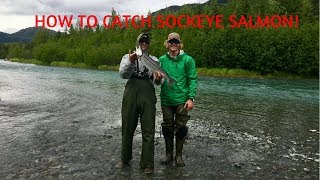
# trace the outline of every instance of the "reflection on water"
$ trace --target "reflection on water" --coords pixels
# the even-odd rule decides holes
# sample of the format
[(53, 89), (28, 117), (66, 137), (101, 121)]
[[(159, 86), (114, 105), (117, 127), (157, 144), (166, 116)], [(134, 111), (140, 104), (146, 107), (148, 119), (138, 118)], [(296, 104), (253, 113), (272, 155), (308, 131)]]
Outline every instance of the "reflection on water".
[[(193, 116), (189, 122), (190, 136), (197, 136), (220, 139), (232, 139), (239, 142), (244, 141), (261, 142), (265, 145), (285, 149), (279, 152), (279, 156), (291, 158), (297, 158), (302, 161), (308, 160), (319, 162), (318, 148), (319, 144), (318, 132), (319, 122), (319, 85), (318, 80), (296, 80), (262, 79), (199, 77), (197, 96), (195, 100), (195, 109), (189, 113)], [(41, 66), (15, 63), (0, 60), (0, 147), (11, 147), (16, 140), (23, 142), (30, 137), (34, 128), (40, 124), (50, 124), (58, 129), (68, 131), (63, 122), (71, 122), (71, 124), (80, 124), (84, 126), (76, 126), (78, 133), (101, 134), (108, 128), (121, 127), (121, 119), (120, 115), (122, 95), (126, 81), (121, 79), (117, 72)], [(160, 128), (161, 118), (160, 106), (157, 102), (157, 132)], [(2, 148), (2, 154), (11, 149)], [(156, 90), (159, 98), (159, 86)]]

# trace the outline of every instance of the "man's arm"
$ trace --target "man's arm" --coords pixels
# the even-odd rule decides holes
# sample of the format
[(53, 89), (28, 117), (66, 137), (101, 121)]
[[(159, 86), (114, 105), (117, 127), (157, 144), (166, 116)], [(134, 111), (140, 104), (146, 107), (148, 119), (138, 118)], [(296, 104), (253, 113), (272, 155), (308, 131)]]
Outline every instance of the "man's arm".
[(188, 99), (184, 106), (187, 110), (189, 110), (193, 109), (194, 103), (194, 99), (196, 95), (197, 83), (197, 74), (196, 70), (195, 63), (194, 59), (191, 56), (190, 58), (186, 64), (186, 69), (188, 85), (189, 85), (188, 89)]
[(196, 95), (197, 83), (197, 73), (194, 59), (191, 56), (188, 62), (186, 67), (187, 73), (189, 89), (188, 94), (188, 99), (192, 99), (192, 100), (194, 99)]
[[(162, 85), (164, 81), (163, 74), (162, 74), (159, 72), (155, 72), (153, 75), (153, 81), (155, 85)], [(160, 64), (160, 62), (156, 57), (152, 56), (150, 56), (153, 60)]]
[(127, 54), (123, 56), (120, 64), (119, 71), (120, 77), (124, 79), (129, 79), (134, 71), (135, 65), (135, 63), (132, 63), (129, 59), (129, 54)]

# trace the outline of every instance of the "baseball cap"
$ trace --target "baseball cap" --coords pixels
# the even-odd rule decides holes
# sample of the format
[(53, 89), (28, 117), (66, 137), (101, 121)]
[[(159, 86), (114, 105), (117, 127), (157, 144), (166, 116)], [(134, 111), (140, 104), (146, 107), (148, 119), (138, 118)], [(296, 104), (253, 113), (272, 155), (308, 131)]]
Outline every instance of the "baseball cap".
[(172, 39), (176, 39), (180, 41), (181, 41), (180, 36), (178, 33), (174, 32), (173, 32), (169, 34), (168, 37), (167, 41), (171, 40)]
[(144, 38), (148, 40), (150, 43), (150, 38), (148, 34), (144, 33), (141, 33), (137, 38), (137, 44), (139, 44), (139, 40), (143, 39)]

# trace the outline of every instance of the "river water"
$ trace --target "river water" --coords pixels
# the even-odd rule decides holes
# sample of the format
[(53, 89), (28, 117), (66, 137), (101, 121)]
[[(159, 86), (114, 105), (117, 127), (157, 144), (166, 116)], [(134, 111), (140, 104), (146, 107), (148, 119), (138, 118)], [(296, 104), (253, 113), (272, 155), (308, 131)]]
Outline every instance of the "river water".
[[(77, 154), (76, 145), (83, 146), (82, 140), (67, 143), (69, 139), (85, 136), (98, 136), (102, 135), (107, 139), (118, 135), (110, 133), (121, 128), (121, 118), (120, 113), (122, 96), (126, 80), (121, 79), (117, 72), (58, 67), (42, 66), (17, 63), (0, 60), (0, 163), (0, 179), (52, 177), (68, 178), (74, 171), (70, 170), (66, 171), (69, 176), (61, 176), (58, 170), (52, 174), (48, 169), (48, 164), (61, 170), (73, 166), (60, 159), (48, 158), (49, 151), (61, 151), (68, 154), (71, 145), (74, 151), (69, 153)], [(319, 178), (319, 80), (252, 79), (242, 78), (199, 77), (197, 96), (195, 100), (195, 109), (190, 112), (192, 119), (188, 122), (189, 128), (189, 138), (211, 140), (218, 145), (228, 142), (232, 142), (234, 147), (238, 146), (244, 157), (251, 156), (259, 163), (258, 159), (263, 159), (270, 168), (266, 169), (281, 169), (281, 164), (289, 163), (284, 171), (289, 171), (296, 175), (280, 173), (274, 175), (274, 177), (286, 178), (295, 177)], [(156, 136), (159, 137), (161, 118), (161, 111), (159, 103), (157, 103)], [(228, 157), (235, 167), (246, 166), (236, 157)], [(96, 170), (91, 173), (98, 176), (89, 176), (90, 177), (99, 177), (100, 170)], [(240, 149), (252, 149), (253, 154), (248, 154)], [(257, 163), (253, 163), (254, 168), (259, 169), (264, 165), (258, 167)], [(156, 87), (158, 102), (160, 88)], [(53, 149), (57, 142), (59, 142), (59, 148)], [(100, 152), (104, 150), (99, 146), (96, 150)], [(111, 141), (120, 141), (119, 136)], [(73, 155), (64, 154), (65, 158)], [(88, 177), (87, 174), (78, 177)], [(110, 161), (116, 161), (115, 157)], [(139, 127), (137, 135), (139, 138)], [(106, 173), (103, 177), (108, 177)]]

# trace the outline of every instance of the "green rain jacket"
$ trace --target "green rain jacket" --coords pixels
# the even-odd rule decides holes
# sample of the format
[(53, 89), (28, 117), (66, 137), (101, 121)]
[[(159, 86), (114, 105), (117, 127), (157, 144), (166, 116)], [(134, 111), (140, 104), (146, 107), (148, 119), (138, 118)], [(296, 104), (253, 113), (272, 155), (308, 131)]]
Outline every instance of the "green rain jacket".
[(174, 106), (185, 103), (189, 99), (194, 99), (196, 95), (197, 83), (197, 74), (194, 59), (181, 50), (179, 54), (176, 58), (171, 58), (169, 54), (167, 53), (159, 58), (161, 66), (176, 82), (173, 83), (171, 88), (167, 86), (169, 85), (166, 79), (161, 87), (161, 91), (160, 95), (161, 99), (161, 105)]

